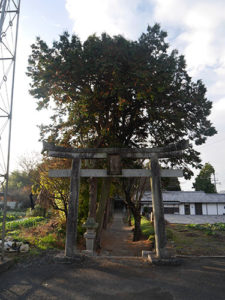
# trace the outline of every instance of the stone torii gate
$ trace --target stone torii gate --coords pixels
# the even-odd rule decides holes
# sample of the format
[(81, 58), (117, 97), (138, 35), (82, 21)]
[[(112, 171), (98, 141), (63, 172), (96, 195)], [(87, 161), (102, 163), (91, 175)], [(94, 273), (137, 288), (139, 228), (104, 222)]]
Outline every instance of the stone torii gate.
[[(68, 211), (66, 235), (65, 255), (70, 257), (76, 254), (77, 224), (78, 215), (79, 193), (80, 177), (150, 177), (152, 195), (154, 219), (155, 238), (156, 248), (156, 256), (159, 258), (167, 258), (166, 243), (165, 224), (164, 217), (163, 202), (161, 188), (161, 177), (182, 177), (184, 172), (180, 169), (161, 169), (158, 160), (164, 158), (180, 157), (182, 155), (182, 151), (188, 147), (188, 141), (182, 141), (175, 144), (170, 144), (164, 147), (150, 148), (138, 149), (140, 148), (130, 148), (132, 149), (123, 148), (67, 148), (44, 142), (43, 145), (43, 152), (47, 151), (48, 156), (53, 157), (72, 159), (71, 169), (59, 170), (49, 170), (49, 177), (70, 177), (70, 197), (68, 207)], [(142, 159), (150, 159), (150, 169), (122, 169), (121, 158)], [(81, 169), (81, 159), (108, 159), (108, 169)]]

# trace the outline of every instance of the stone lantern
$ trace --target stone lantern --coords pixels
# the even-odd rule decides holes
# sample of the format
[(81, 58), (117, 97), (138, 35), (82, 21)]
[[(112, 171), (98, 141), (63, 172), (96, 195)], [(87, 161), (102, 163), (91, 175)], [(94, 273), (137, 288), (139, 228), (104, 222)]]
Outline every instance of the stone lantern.
[(94, 218), (90, 217), (89, 217), (86, 222), (86, 223), (83, 224), (82, 227), (86, 228), (86, 234), (85, 232), (84, 236), (86, 240), (86, 250), (82, 251), (85, 253), (90, 255), (94, 255), (94, 245), (96, 234), (96, 228), (98, 227), (98, 223), (95, 222)]

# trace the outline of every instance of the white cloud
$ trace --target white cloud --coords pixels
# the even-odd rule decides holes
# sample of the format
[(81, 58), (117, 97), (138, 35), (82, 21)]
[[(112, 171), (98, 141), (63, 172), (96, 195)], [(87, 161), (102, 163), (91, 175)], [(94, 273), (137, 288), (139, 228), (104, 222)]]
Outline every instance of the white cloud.
[(86, 39), (90, 35), (94, 33), (100, 34), (105, 31), (111, 35), (121, 34), (129, 38), (135, 38), (143, 31), (143, 25), (145, 29), (150, 21), (151, 12), (141, 9), (152, 2), (148, 0), (105, 0), (80, 0), (76, 1), (72, 0), (66, 0), (66, 8), (68, 11), (70, 17), (74, 22), (74, 32), (79, 35), (82, 40)]
[[(214, 102), (212, 110), (211, 118), (213, 122), (217, 124), (219, 130), (224, 130), (224, 126), (225, 124), (224, 120), (225, 112), (225, 96), (223, 99), (222, 97), (219, 101), (215, 102)], [(225, 136), (225, 133), (224, 134)]]
[(172, 27), (174, 31), (180, 32), (174, 41), (175, 45), (182, 49), (187, 61), (189, 69), (190, 69), (193, 75), (198, 75), (207, 66), (213, 66), (216, 64), (224, 62), (225, 51), (225, 36), (224, 32), (225, 17), (224, 13), (225, 7), (225, 2), (218, 0), (213, 1), (209, 0), (201, 1), (203, 0), (171, 0), (167, 1), (159, 0), (154, 0), (155, 4), (155, 18), (167, 27)]

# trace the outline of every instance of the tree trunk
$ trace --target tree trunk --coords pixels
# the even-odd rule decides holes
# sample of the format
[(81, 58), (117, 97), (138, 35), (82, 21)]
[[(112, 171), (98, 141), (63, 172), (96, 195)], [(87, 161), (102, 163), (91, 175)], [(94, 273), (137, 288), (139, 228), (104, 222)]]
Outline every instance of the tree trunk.
[(125, 192), (126, 202), (128, 207), (128, 211), (132, 212), (132, 214), (134, 217), (134, 228), (133, 241), (137, 241), (140, 240), (142, 234), (141, 229), (141, 218), (140, 209), (140, 205), (138, 204), (137, 208), (132, 200), (129, 192), (127, 192), (126, 194)]
[(97, 178), (91, 177), (89, 181), (89, 217), (96, 219), (96, 210), (97, 194)]
[(128, 226), (132, 226), (131, 219), (132, 214), (131, 213), (130, 207), (127, 205), (127, 216)]
[(139, 241), (141, 238), (142, 233), (141, 228), (141, 217), (139, 211), (136, 211), (134, 215), (134, 230), (133, 241)]
[(96, 237), (96, 249), (101, 248), (101, 244), (100, 246), (101, 240), (101, 234), (102, 232), (104, 219), (105, 211), (110, 192), (111, 179), (109, 178), (104, 178), (102, 182), (101, 193), (100, 201), (99, 204), (96, 216), (96, 221), (98, 224), (97, 232)]
[(109, 217), (110, 205), (111, 199), (109, 198), (108, 197), (104, 216), (103, 228), (106, 229), (109, 222)]

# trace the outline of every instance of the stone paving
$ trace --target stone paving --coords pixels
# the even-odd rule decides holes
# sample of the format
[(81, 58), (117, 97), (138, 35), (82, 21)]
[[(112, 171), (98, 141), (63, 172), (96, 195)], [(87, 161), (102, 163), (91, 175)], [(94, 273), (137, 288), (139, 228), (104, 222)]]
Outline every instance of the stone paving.
[(169, 214), (165, 214), (165, 218), (168, 222), (172, 223), (187, 224), (201, 224), (210, 223), (210, 224), (222, 222), (223, 223), (225, 223), (225, 215), (213, 215), (209, 216), (203, 215), (183, 215)]

